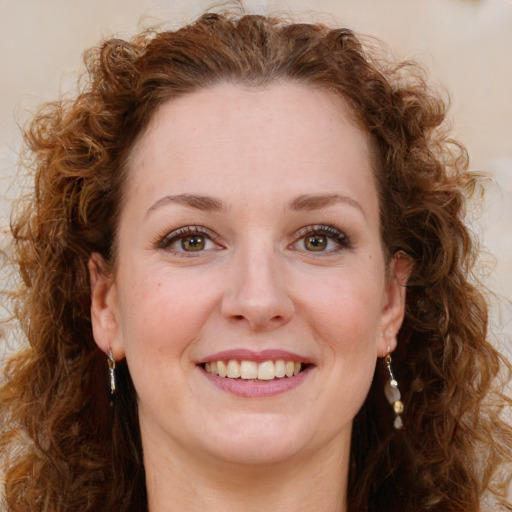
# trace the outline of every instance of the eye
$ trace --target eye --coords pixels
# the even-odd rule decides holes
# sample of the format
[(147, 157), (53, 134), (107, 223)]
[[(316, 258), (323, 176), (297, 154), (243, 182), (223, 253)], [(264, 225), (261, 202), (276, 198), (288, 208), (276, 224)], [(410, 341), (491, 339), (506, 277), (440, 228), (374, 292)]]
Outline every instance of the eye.
[(304, 238), (304, 249), (312, 251), (321, 251), (325, 250), (328, 246), (328, 237), (324, 235), (318, 234), (309, 235)]
[(328, 253), (332, 253), (352, 247), (348, 238), (342, 231), (332, 226), (326, 225), (314, 225), (305, 227), (298, 231), (295, 236), (297, 240), (292, 246), (295, 250), (304, 250), (308, 252)]
[(222, 249), (220, 245), (214, 242), (215, 234), (206, 228), (199, 226), (184, 226), (158, 238), (155, 244), (157, 248), (176, 253), (198, 253), (214, 249)]
[(200, 251), (204, 249), (207, 241), (205, 235), (189, 235), (184, 237), (180, 239), (180, 243), (181, 247), (184, 251)]

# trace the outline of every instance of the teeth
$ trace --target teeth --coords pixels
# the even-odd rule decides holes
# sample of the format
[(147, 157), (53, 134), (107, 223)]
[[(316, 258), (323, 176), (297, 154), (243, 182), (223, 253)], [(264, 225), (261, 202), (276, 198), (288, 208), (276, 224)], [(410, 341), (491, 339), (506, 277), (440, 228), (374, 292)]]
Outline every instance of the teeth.
[(275, 377), (275, 366), (273, 362), (274, 361), (266, 361), (264, 362), (259, 364), (258, 367), (258, 379), (261, 380), (273, 380)]
[(241, 378), (244, 379), (256, 379), (258, 376), (258, 365), (256, 362), (250, 361), (242, 361), (241, 364)]
[(239, 378), (241, 374), (241, 370), (240, 365), (237, 360), (231, 360), (228, 362), (227, 371), (227, 377), (232, 378)]
[(275, 363), (275, 375), (277, 378), (281, 378), (285, 377), (286, 373), (286, 369), (285, 362), (284, 360), (277, 360)]
[(276, 378), (291, 377), (297, 375), (301, 370), (303, 366), (300, 362), (280, 360), (274, 361), (270, 360), (259, 363), (253, 361), (243, 360), (242, 361), (232, 360), (226, 361), (221, 360), (205, 363), (204, 368), (208, 373), (234, 379), (255, 380), (259, 380), (268, 381)]
[(224, 361), (218, 361), (217, 364), (219, 375), (221, 377), (227, 377), (227, 367)]

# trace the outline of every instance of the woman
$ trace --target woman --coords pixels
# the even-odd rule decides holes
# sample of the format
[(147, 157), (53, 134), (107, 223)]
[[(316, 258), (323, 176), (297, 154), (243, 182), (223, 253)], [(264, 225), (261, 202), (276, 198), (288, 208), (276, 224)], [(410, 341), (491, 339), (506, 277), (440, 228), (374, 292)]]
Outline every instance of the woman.
[(506, 487), (510, 479), (512, 429), (499, 416), (506, 403), (498, 381), (508, 364), (487, 341), (487, 302), (472, 274), (476, 251), (463, 218), (466, 199), (476, 185), (462, 146), (448, 140), (442, 128), (445, 105), (429, 90), (416, 67), (379, 63), (349, 30), (291, 23), (267, 17), (207, 14), (179, 31), (140, 36), (132, 41), (110, 40), (87, 56), (89, 83), (75, 101), (51, 103), (36, 117), (26, 136), (35, 175), (35, 193), (19, 210), (13, 225), (13, 256), (23, 277), (14, 309), (31, 345), (9, 363), (1, 392), (6, 490), (6, 511), (170, 510), (477, 511), (483, 499), (506, 508)]

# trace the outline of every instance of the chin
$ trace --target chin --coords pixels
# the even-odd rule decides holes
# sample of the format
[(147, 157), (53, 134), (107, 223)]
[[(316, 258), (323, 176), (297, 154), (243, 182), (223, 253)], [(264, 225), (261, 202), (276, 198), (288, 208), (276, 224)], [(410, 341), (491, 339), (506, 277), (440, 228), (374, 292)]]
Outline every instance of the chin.
[(215, 457), (229, 463), (245, 465), (264, 465), (284, 463), (311, 451), (314, 440), (305, 425), (301, 425), (296, 421), (292, 423), (289, 418), (275, 417), (268, 415), (259, 415), (259, 418), (244, 418), (230, 421), (230, 425), (215, 435), (209, 436), (204, 449), (210, 452)]

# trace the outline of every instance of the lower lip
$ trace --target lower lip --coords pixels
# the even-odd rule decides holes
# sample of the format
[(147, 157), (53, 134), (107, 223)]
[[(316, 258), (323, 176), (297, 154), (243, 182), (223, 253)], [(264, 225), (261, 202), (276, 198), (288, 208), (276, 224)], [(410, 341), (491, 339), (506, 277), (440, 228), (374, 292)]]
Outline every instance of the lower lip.
[(257, 382), (240, 379), (233, 379), (212, 374), (200, 367), (203, 373), (210, 382), (220, 389), (239, 397), (250, 398), (264, 398), (279, 395), (291, 391), (301, 384), (305, 380), (312, 369), (312, 367), (307, 368), (295, 376), (291, 377), (276, 378), (270, 381), (263, 381)]

